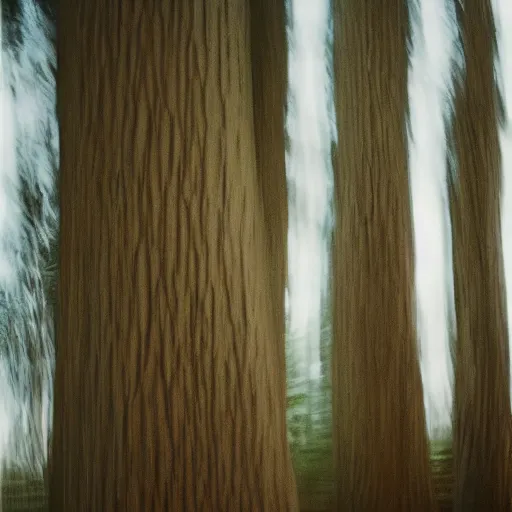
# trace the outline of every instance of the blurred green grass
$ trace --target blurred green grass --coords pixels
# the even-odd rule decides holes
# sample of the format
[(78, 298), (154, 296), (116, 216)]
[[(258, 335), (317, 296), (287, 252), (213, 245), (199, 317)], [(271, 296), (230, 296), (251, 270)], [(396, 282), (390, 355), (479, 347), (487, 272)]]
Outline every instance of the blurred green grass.
[(46, 484), (43, 478), (29, 475), (19, 470), (7, 469), (2, 471), (1, 505), (0, 510), (3, 512), (48, 512), (48, 496)]

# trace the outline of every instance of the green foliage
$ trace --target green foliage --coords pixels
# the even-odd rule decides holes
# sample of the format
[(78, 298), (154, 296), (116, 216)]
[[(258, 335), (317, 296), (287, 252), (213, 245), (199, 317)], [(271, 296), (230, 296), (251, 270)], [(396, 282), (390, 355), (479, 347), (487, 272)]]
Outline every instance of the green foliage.
[(307, 375), (302, 375), (297, 367), (296, 348), (299, 343), (307, 343), (307, 341), (294, 338), (287, 332), (287, 366), (288, 388), (287, 413), (288, 436), (302, 510), (325, 510), (331, 508), (330, 500), (333, 495), (332, 438), (330, 366), (331, 328), (330, 307), (326, 304), (322, 316), (320, 347), (322, 368), (320, 379), (310, 380)]
[(300, 394), (290, 395), (287, 398), (287, 405), (288, 409), (298, 407), (299, 405), (303, 405), (307, 402), (308, 398), (307, 394), (303, 393), (298, 393)]

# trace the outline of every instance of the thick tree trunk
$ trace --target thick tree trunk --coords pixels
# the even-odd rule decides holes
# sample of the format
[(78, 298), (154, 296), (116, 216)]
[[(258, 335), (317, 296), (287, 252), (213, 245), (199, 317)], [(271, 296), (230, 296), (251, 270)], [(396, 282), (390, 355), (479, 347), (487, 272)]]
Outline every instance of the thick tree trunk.
[(457, 320), (457, 336), (455, 370), (454, 421), (454, 467), (455, 487), (454, 494), (455, 510), (465, 511), (488, 510), (511, 510), (511, 478), (510, 465), (511, 419), (509, 381), (509, 362), (503, 263), (501, 246), (500, 207), (501, 174), (498, 132), (499, 104), (493, 69), (494, 47), (494, 26), (490, 0), (470, 0), (464, 2), (463, 10), (459, 5), (459, 19), (466, 65), (462, 80), (456, 85), (455, 112), (453, 140), (456, 163), (455, 180), (451, 188), (451, 209), (453, 233), (455, 299)]
[(423, 395), (418, 359), (413, 300), (413, 260), (411, 214), (408, 183), (406, 119), (407, 113), (407, 65), (408, 9), (406, 0), (379, 2), (368, 0), (334, 0), (334, 56), (336, 109), (339, 141), (335, 159), (335, 205), (337, 220), (334, 232), (333, 271), (333, 434), (337, 496), (337, 510), (365, 511), (392, 510), (431, 510), (435, 508), (431, 487)]
[[(196, 2), (191, 0), (112, 2), (77, 0), (60, 4), (58, 107), (61, 135), (60, 313), (58, 326), (51, 503), (54, 511), (154, 510), (263, 511), (297, 510), (296, 494), (286, 439), (283, 366), (284, 344), (275, 316), (283, 299), (285, 246), (282, 225), (269, 235), (270, 213), (282, 219), (283, 190), (273, 211), (264, 200), (259, 181), (268, 187), (270, 178), (258, 176), (254, 138), (252, 71), (258, 84), (258, 63), (251, 69), (249, 13), (246, 0)], [(271, 257), (276, 258), (278, 268), (271, 270)], [(278, 274), (281, 283), (270, 282)]]

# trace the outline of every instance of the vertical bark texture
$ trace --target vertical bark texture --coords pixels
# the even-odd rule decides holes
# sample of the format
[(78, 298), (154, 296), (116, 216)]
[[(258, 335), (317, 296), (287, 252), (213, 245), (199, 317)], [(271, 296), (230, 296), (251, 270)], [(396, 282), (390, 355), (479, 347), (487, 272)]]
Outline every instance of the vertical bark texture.
[(287, 53), (285, 7), (284, 0), (251, 0), (251, 39), (254, 121), (257, 169), (259, 173), (265, 217), (265, 227), (267, 234), (267, 250), (269, 255), (270, 281), (271, 289), (276, 305), (273, 309), (275, 320), (276, 345), (279, 368), (279, 374), (284, 381), (279, 390), (283, 392), (283, 407), (286, 407), (285, 332), (284, 294), (287, 272), (288, 207), (286, 181), (284, 132), (285, 126), (285, 108), (287, 85)]
[[(275, 396), (280, 409), (286, 412), (287, 402), (286, 398), (285, 325), (284, 294), (287, 275), (288, 202), (287, 193), (285, 159), (285, 110), (288, 75), (286, 20), (285, 0), (250, 0), (251, 12), (251, 53), (253, 96), (254, 133), (256, 146), (256, 160), (265, 219), (266, 245), (262, 250), (267, 251), (268, 257), (270, 292), (273, 298), (272, 311), (274, 317), (273, 338), (275, 354), (278, 381), (275, 388)], [(295, 490), (295, 477), (291, 470), (282, 476), (291, 480), (283, 483), (284, 489)], [(281, 442), (288, 447), (287, 430), (283, 429)]]
[(451, 188), (451, 208), (453, 237), (455, 298), (457, 322), (454, 411), (454, 470), (455, 484), (454, 495), (455, 509), (461, 511), (492, 510), (511, 510), (511, 481), (510, 462), (511, 418), (509, 388), (509, 362), (499, 206), (501, 185), (500, 152), (498, 134), (499, 104), (493, 69), (494, 45), (494, 25), (490, 0), (469, 0), (458, 6), (458, 17), (466, 65), (465, 76), (456, 84), (455, 113), (453, 132), (454, 151), (457, 163), (456, 176)]
[[(58, 331), (51, 509), (57, 511), (155, 510), (256, 511), (297, 510), (297, 503), (285, 432), (282, 332), (276, 332), (275, 312), (285, 292), (270, 280), (284, 270), (270, 271), (270, 255), (282, 266), (285, 257), (282, 227), (273, 233), (278, 241), (272, 250), (265, 215), (273, 212), (262, 199), (260, 180), (267, 185), (268, 179), (258, 175), (255, 154), (249, 12), (246, 0), (212, 1), (125, 1), (71, 0), (60, 4), (58, 107), (61, 132), (61, 184), (60, 309)], [(256, 83), (262, 80), (257, 62), (254, 69)], [(282, 189), (275, 208), (284, 201)]]
[(408, 9), (406, 0), (379, 2), (368, 0), (334, 0), (334, 42), (335, 98), (339, 141), (335, 158), (335, 204), (337, 219), (334, 235), (333, 268), (333, 434), (337, 495), (337, 510), (363, 511), (394, 510), (431, 510), (435, 508), (431, 488), (423, 395), (418, 359), (413, 300), (413, 257), (411, 212), (408, 180), (406, 123), (408, 98), (407, 85), (407, 67)]

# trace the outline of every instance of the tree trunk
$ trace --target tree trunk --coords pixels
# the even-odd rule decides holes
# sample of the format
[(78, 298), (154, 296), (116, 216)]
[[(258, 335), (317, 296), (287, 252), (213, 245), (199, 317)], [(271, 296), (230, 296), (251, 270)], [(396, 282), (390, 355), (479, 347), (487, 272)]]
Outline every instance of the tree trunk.
[(283, 382), (280, 388), (284, 390), (282, 406), (286, 407), (286, 375), (284, 342), (285, 344), (285, 322), (284, 293), (287, 275), (288, 202), (285, 166), (285, 111), (287, 84), (287, 52), (285, 6), (285, 0), (251, 0), (251, 39), (254, 117), (257, 168), (259, 172), (268, 241), (268, 248), (270, 263), (272, 294), (276, 299), (276, 306), (273, 311), (275, 317), (279, 367)]
[[(298, 505), (286, 439), (283, 332), (276, 319), (284, 294), (283, 189), (278, 194), (273, 212), (260, 187), (270, 185), (267, 165), (281, 165), (279, 144), (261, 135), (261, 117), (255, 117), (258, 144), (269, 144), (269, 161), (258, 158), (262, 173), (256, 167), (252, 83), (262, 83), (260, 61), (251, 69), (249, 9), (245, 0), (198, 2), (188, 0), (113, 2), (78, 0), (60, 3), (58, 107), (61, 133), (61, 211), (59, 308), (51, 495), (52, 511), (156, 510), (261, 511), (297, 510)], [(281, 112), (273, 112), (280, 100), (267, 104), (260, 98), (255, 105), (267, 112), (269, 125), (277, 126)], [(269, 234), (270, 214), (281, 220)], [(278, 180), (285, 169), (274, 168)]]
[(435, 506), (432, 494), (422, 385), (418, 357), (413, 300), (413, 259), (411, 209), (409, 195), (406, 123), (408, 98), (407, 79), (407, 43), (409, 23), (407, 1), (334, 0), (334, 41), (335, 99), (339, 139), (334, 166), (336, 223), (333, 244), (333, 438), (334, 446), (337, 510), (365, 511), (392, 510), (433, 510)]
[(456, 87), (453, 139), (456, 167), (454, 182), (451, 187), (451, 209), (453, 237), (455, 298), (457, 322), (454, 411), (454, 473), (455, 483), (454, 498), (455, 510), (465, 511), (484, 510), (511, 510), (510, 465), (511, 419), (509, 381), (509, 363), (504, 276), (501, 242), (500, 210), (501, 172), (498, 132), (499, 104), (498, 92), (494, 80), (494, 25), (490, 1), (470, 0), (464, 2), (464, 6), (457, 5), (466, 69)]
[[(268, 253), (269, 265), (270, 292), (273, 298), (272, 311), (274, 318), (275, 362), (278, 380), (275, 390), (275, 397), (280, 408), (286, 415), (287, 401), (285, 346), (286, 329), (284, 299), (287, 276), (288, 201), (285, 162), (285, 111), (288, 75), (286, 20), (285, 0), (251, 0), (251, 57), (252, 67), (254, 131), (256, 147), (256, 158), (265, 222), (265, 229), (267, 236), (265, 249)], [(296, 486), (293, 471), (289, 471), (283, 475), (283, 487), (295, 495)], [(281, 432), (283, 445), (289, 447), (286, 429)], [(291, 458), (287, 463), (291, 468)], [(298, 501), (293, 506), (298, 507)]]

